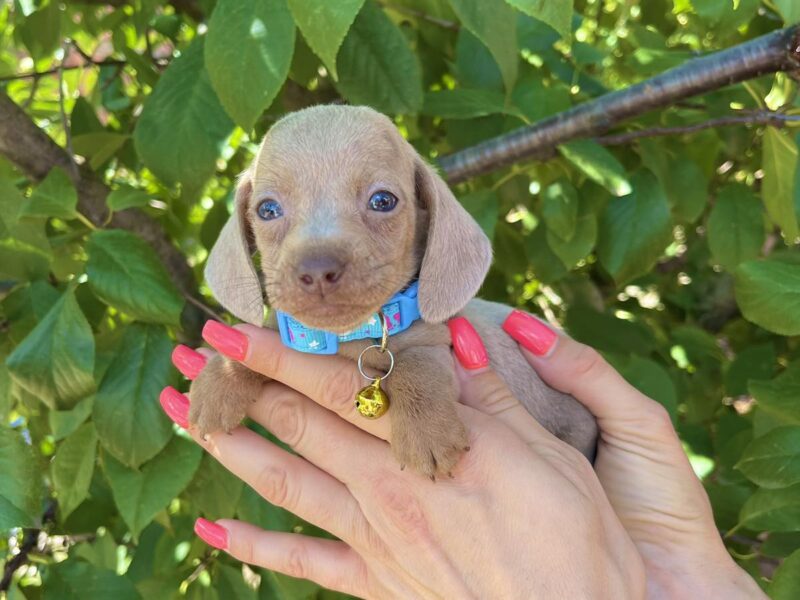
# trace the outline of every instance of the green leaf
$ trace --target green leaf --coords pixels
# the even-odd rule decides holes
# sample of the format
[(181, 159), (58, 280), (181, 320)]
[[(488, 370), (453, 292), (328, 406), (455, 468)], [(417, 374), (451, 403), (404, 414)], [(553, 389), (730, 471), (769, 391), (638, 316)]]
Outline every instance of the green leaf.
[(75, 153), (89, 158), (89, 164), (91, 168), (97, 170), (120, 150), (131, 137), (128, 135), (102, 131), (84, 134), (73, 138), (73, 146)]
[(110, 192), (106, 200), (108, 207), (113, 211), (120, 211), (129, 208), (147, 206), (152, 196), (144, 191), (126, 185), (122, 185)]
[(642, 323), (623, 320), (612, 315), (598, 312), (585, 306), (577, 305), (570, 307), (566, 314), (565, 326), (570, 335), (579, 341), (592, 346), (601, 351), (613, 353), (625, 356), (634, 352), (645, 356), (656, 349), (656, 342), (651, 331)]
[(202, 451), (195, 443), (174, 435), (162, 452), (137, 470), (125, 466), (108, 454), (103, 457), (104, 469), (120, 514), (134, 537), (138, 537), (143, 528), (182, 491), (192, 479), (200, 463)]
[(49, 171), (47, 175), (34, 191), (27, 203), (25, 203), (20, 211), (20, 216), (27, 217), (57, 218), (68, 220), (76, 217), (77, 193), (68, 176), (62, 169), (55, 167)]
[(587, 257), (594, 248), (597, 237), (597, 219), (594, 213), (581, 207), (581, 211), (577, 220), (574, 234), (570, 240), (566, 241), (554, 234), (548, 229), (546, 238), (548, 245), (567, 269), (571, 269), (581, 260)]
[(659, 403), (666, 408), (673, 420), (677, 417), (678, 394), (675, 384), (666, 369), (655, 361), (637, 356), (633, 356), (620, 367), (620, 372), (627, 381), (641, 392)]
[(171, 422), (166, 417), (158, 404), (159, 393), (170, 381), (172, 370), (170, 359), (173, 344), (162, 327), (137, 323), (129, 326), (121, 340), (117, 351), (103, 378), (96, 395), (93, 412), (95, 425), (102, 445), (117, 459), (127, 465), (137, 467), (160, 452), (168, 442), (172, 432)]
[(501, 72), (505, 86), (508, 91), (512, 90), (517, 77), (519, 60), (517, 42), (517, 17), (515, 11), (503, 0), (449, 0), (454, 11), (465, 28), (482, 41), (492, 54)]
[(47, 277), (52, 256), (50, 244), (44, 230), (44, 220), (30, 219), (19, 219), (20, 208), (24, 205), (25, 199), (10, 179), (0, 176), (0, 275), (16, 280), (31, 280)]
[(306, 41), (311, 48), (321, 59), (333, 76), (334, 80), (338, 78), (337, 67), (337, 53), (365, 0), (342, 0), (335, 2), (310, 2), (306, 0), (287, 0), (291, 12)]
[(496, 62), (486, 46), (466, 29), (462, 27), (458, 33), (458, 37), (456, 43), (455, 74), (461, 86), (467, 88), (498, 91), (502, 92), (504, 88), (502, 76)]
[(642, 170), (635, 174), (632, 180), (633, 192), (627, 196), (612, 199), (608, 204), (600, 220), (597, 254), (601, 263), (614, 279), (620, 285), (649, 271), (671, 241), (671, 225), (669, 207), (662, 188), (651, 172)]
[(746, 319), (770, 331), (783, 335), (800, 335), (800, 264), (792, 264), (775, 260), (750, 261), (740, 264), (735, 273), (735, 293), (737, 303)]
[(201, 513), (208, 519), (213, 520), (233, 517), (243, 489), (243, 481), (224, 467), (214, 458), (209, 455), (205, 454), (193, 480), (187, 488), (186, 494)]
[(800, 531), (800, 484), (789, 487), (775, 490), (769, 489), (759, 489), (746, 501), (740, 513), (740, 525), (754, 530), (787, 531)]
[(97, 434), (92, 423), (86, 423), (61, 443), (57, 450), (52, 466), (53, 485), (56, 491), (62, 520), (66, 519), (71, 512), (88, 496), (89, 489), (95, 464), (97, 441)]
[[(769, 597), (773, 600), (796, 600), (800, 595), (800, 549), (785, 559), (773, 574), (772, 580), (768, 589)], [(800, 20), (800, 14), (798, 14), (797, 19)]]
[(458, 89), (429, 92), (425, 94), (424, 105), (422, 110), (423, 114), (440, 117), (446, 119), (467, 119), (494, 114), (519, 114), (516, 109), (506, 107), (504, 94), (493, 90), (479, 89), (457, 88)]
[(94, 403), (94, 396), (88, 396), (76, 404), (72, 409), (63, 411), (50, 410), (47, 415), (50, 428), (54, 441), (60, 441), (75, 432), (84, 422), (92, 412), (92, 408)]
[(284, 0), (218, 0), (209, 22), (205, 53), (205, 62), (212, 85), (224, 107), (237, 123), (247, 130), (251, 129), (260, 115), (273, 101), (288, 75), (294, 49), (295, 24)]
[(95, 352), (94, 340), (91, 329), (75, 298), (74, 289), (70, 288), (60, 298), (37, 325), (15, 349), (6, 361), (11, 377), (22, 387), (49, 404), (69, 407), (79, 400), (94, 392), (95, 386), (93, 375)]
[(784, 23), (787, 25), (791, 25), (800, 22), (800, 4), (798, 4), (796, 0), (774, 0), (774, 3), (783, 17)]
[(737, 466), (742, 473), (762, 488), (772, 489), (786, 487), (800, 483), (800, 426), (778, 427), (765, 435), (755, 439), (744, 452)]
[(215, 94), (203, 61), (203, 36), (197, 36), (182, 55), (172, 61), (161, 77), (153, 92), (146, 101), (134, 132), (135, 147), (145, 165), (162, 180), (169, 184), (181, 183), (192, 190), (200, 189), (213, 174), (223, 145), (233, 128), (233, 124)]
[(40, 59), (48, 57), (58, 48), (61, 41), (61, 12), (58, 2), (50, 2), (49, 4), (30, 14), (17, 29), (21, 39), (30, 52), (34, 59)]
[(577, 191), (568, 180), (562, 179), (548, 186), (542, 194), (542, 216), (547, 226), (549, 232), (566, 242), (572, 239), (576, 231), (579, 204)]
[(102, 300), (142, 321), (178, 325), (184, 303), (183, 298), (172, 282), (166, 270), (153, 249), (138, 236), (122, 230), (94, 231), (90, 236), (86, 247), (89, 257), (86, 267), (89, 282), (95, 292)]
[(669, 160), (666, 174), (659, 176), (673, 209), (673, 213), (678, 220), (689, 223), (694, 223), (703, 213), (708, 201), (708, 179), (697, 163), (687, 159)]
[(257, 591), (252, 588), (245, 580), (241, 568), (235, 568), (229, 565), (219, 564), (217, 568), (217, 588), (220, 593), (220, 598), (226, 598), (240, 600), (256, 600), (258, 597)]
[(62, 562), (52, 564), (47, 567), (42, 596), (43, 600), (107, 600), (111, 598), (115, 600), (140, 600), (141, 597), (134, 585), (127, 577), (117, 575), (114, 571), (97, 567), (87, 562), (76, 560), (67, 560)]
[(41, 513), (41, 478), (33, 450), (30, 445), (25, 443), (20, 433), (0, 424), (0, 532), (15, 527), (32, 527), (37, 523)]
[(764, 137), (763, 146), (763, 168), (764, 174), (762, 195), (767, 212), (772, 221), (780, 227), (786, 240), (792, 242), (797, 239), (800, 234), (798, 227), (798, 219), (794, 209), (794, 183), (798, 160), (798, 150), (794, 141), (785, 133), (773, 127), (767, 127)]
[(421, 71), (417, 57), (410, 49), (404, 35), (379, 7), (368, 1), (360, 12), (341, 47), (337, 61), (340, 76), (336, 87), (352, 104), (366, 104), (386, 113), (416, 113), (421, 109), (423, 102), (422, 80)]
[(777, 364), (777, 360), (774, 345), (769, 342), (762, 344), (748, 346), (738, 353), (727, 369), (724, 377), (727, 396), (735, 397), (748, 394), (748, 381), (753, 380), (768, 380), (773, 377)]
[(459, 201), (467, 211), (479, 224), (489, 239), (493, 239), (496, 225), (499, 217), (498, 203), (498, 199), (495, 193), (487, 189), (474, 191), (460, 197)]
[(800, 411), (798, 411), (798, 398), (800, 398), (800, 363), (796, 363), (789, 366), (781, 375), (770, 381), (751, 381), (749, 385), (750, 394), (756, 399), (759, 411), (764, 411), (785, 424), (800, 425)]
[(548, 24), (554, 29), (563, 37), (567, 39), (571, 39), (571, 26), (573, 10), (573, 0), (507, 0), (509, 4), (517, 8), (522, 12), (543, 22)]
[(632, 189), (631, 184), (628, 180), (624, 168), (614, 155), (602, 146), (590, 140), (578, 140), (559, 146), (559, 152), (589, 178), (607, 189), (616, 196), (625, 196), (631, 193)]
[(730, 184), (720, 189), (716, 203), (708, 218), (707, 227), (708, 242), (714, 259), (725, 268), (731, 271), (742, 262), (758, 257), (765, 238), (762, 206), (755, 196), (746, 186), (739, 184)]

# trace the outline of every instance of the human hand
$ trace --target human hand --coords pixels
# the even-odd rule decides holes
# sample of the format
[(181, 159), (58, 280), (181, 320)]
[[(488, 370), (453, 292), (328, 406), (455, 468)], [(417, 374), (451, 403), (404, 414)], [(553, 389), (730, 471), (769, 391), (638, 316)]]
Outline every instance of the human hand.
[[(330, 588), (363, 597), (643, 597), (645, 584), (641, 559), (608, 502), (590, 464), (581, 454), (546, 432), (512, 396), (492, 370), (480, 369), (476, 375), (463, 375), (463, 393), (470, 406), (460, 405), (457, 410), (470, 432), (470, 448), (453, 472), (453, 478), (432, 482), (419, 474), (400, 470), (389, 449), (391, 410), (380, 420), (366, 421), (355, 410), (352, 397), (364, 383), (351, 361), (338, 357), (318, 357), (285, 349), (275, 332), (246, 325), (222, 329), (215, 325), (216, 336), (206, 338), (219, 350), (240, 349), (244, 365), (273, 379), (247, 413), (302, 456), (292, 455), (241, 425), (230, 434), (211, 434), (205, 441), (189, 429), (198, 443), (268, 500), (329, 531), (341, 542), (265, 530), (234, 520), (198, 521), (197, 533), (210, 544), (243, 561), (316, 582)], [(166, 412), (177, 424), (186, 427), (190, 399), (167, 387), (160, 398)], [(183, 348), (175, 354), (185, 374), (196, 374), (204, 359)], [(505, 409), (492, 414), (499, 401)]]
[(611, 504), (636, 545), (645, 565), (649, 598), (766, 598), (752, 578), (731, 559), (720, 538), (707, 495), (690, 465), (666, 410), (625, 381), (595, 350), (562, 335), (557, 335), (539, 320), (525, 313), (514, 311), (503, 324), (504, 330), (520, 344), (528, 361), (546, 383), (582, 402), (596, 417), (601, 431), (595, 463), (595, 471)]

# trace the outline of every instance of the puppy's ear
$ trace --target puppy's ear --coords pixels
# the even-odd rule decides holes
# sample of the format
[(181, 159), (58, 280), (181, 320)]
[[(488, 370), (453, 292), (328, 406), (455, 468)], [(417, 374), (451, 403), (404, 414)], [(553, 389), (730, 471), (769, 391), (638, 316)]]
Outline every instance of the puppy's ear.
[(246, 218), (246, 212), (252, 191), (252, 181), (250, 172), (246, 171), (240, 176), (235, 195), (234, 211), (221, 231), (219, 236), (209, 255), (205, 269), (205, 278), (216, 299), (229, 311), (243, 321), (260, 326), (263, 324), (264, 303), (262, 287), (253, 263), (249, 240), (249, 228)]
[(492, 260), (492, 248), (489, 240), (477, 223), (467, 212), (454, 196), (443, 179), (429, 165), (417, 156), (415, 168), (416, 186), (420, 202), (429, 214), (427, 240), (420, 270), (418, 296), (421, 315), (426, 322), (442, 322), (461, 310), (477, 292), (483, 282)]

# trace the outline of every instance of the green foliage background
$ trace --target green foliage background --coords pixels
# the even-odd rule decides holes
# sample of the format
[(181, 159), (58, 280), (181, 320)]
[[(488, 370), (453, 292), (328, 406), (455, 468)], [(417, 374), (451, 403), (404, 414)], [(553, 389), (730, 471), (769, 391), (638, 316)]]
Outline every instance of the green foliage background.
[[(337, 100), (368, 104), (390, 115), (422, 154), (433, 159), (680, 65), (694, 55), (729, 47), (800, 19), (800, 5), (792, 0), (535, 0), (265, 0), (99, 1), (13, 0), (0, 6), (0, 87), (50, 136), (113, 190), (105, 202), (116, 215), (142, 210), (157, 221), (191, 266), (198, 287), (206, 255), (229, 212), (234, 177), (246, 166), (260, 137), (282, 114), (313, 104)], [(800, 209), (796, 137), (789, 120), (785, 126), (736, 126), (667, 137), (647, 137), (613, 147), (585, 139), (562, 146), (549, 160), (526, 163), (456, 186), (456, 193), (493, 239), (497, 258), (481, 295), (559, 319), (571, 335), (600, 349), (628, 380), (667, 407), (711, 498), (718, 524), (734, 557), (776, 598), (800, 598), (800, 258), (796, 247)], [(336, 596), (311, 584), (241, 565), (211, 550), (191, 533), (195, 517), (239, 517), (268, 528), (324, 534), (258, 498), (174, 429), (157, 404), (158, 392), (167, 384), (182, 385), (168, 358), (176, 340), (197, 341), (199, 314), (149, 243), (132, 231), (90, 222), (66, 169), (54, 168), (39, 182), (0, 157), (0, 532), (0, 556), (10, 561), (24, 545), (27, 568), (16, 571), (10, 598), (322, 598)], [(725, 88), (624, 125), (628, 129), (683, 125), (738, 111), (769, 110), (800, 114), (796, 81), (781, 73)]]

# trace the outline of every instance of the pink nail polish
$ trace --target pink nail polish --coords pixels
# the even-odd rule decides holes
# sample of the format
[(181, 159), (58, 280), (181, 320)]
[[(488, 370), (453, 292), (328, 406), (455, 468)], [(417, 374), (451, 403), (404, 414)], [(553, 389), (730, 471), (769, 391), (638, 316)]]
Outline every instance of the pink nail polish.
[(185, 429), (189, 427), (188, 417), (190, 405), (188, 398), (170, 386), (166, 386), (162, 391), (159, 398), (159, 401), (164, 411), (170, 419), (181, 427)]
[(198, 518), (195, 523), (194, 530), (197, 535), (208, 544), (215, 548), (222, 550), (227, 550), (228, 546), (228, 531), (221, 526), (215, 523), (202, 518)]
[(206, 322), (202, 332), (202, 336), (211, 346), (224, 355), (234, 360), (241, 361), (246, 357), (248, 346), (248, 339), (245, 334), (231, 327), (216, 321), (211, 320)]
[(489, 366), (489, 358), (484, 345), (480, 337), (470, 322), (465, 317), (457, 317), (448, 321), (447, 325), (450, 330), (454, 351), (459, 362), (463, 367), (469, 370), (475, 370)]
[(503, 323), (502, 328), (507, 334), (529, 351), (538, 356), (545, 356), (554, 345), (558, 336), (553, 330), (539, 320), (528, 314), (514, 309)]
[(172, 355), (172, 361), (176, 368), (188, 379), (193, 380), (200, 374), (206, 363), (206, 359), (203, 355), (188, 347), (183, 345), (179, 345), (174, 348)]

